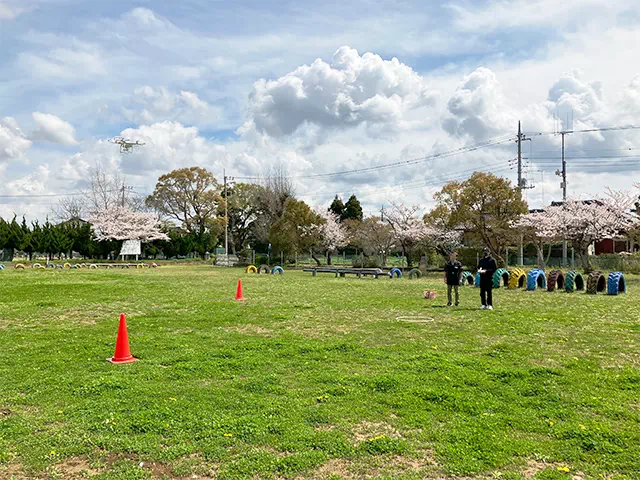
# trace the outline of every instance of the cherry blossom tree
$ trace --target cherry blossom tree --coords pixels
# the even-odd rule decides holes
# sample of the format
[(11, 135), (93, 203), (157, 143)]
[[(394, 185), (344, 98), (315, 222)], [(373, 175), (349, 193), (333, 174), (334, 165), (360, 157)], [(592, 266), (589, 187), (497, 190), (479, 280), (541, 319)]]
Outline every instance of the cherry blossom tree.
[[(556, 207), (548, 207), (543, 210), (531, 212), (522, 216), (514, 223), (514, 227), (522, 234), (523, 239), (534, 244), (537, 253), (538, 265), (541, 269), (545, 269), (551, 253), (551, 243), (562, 239), (564, 228), (563, 218), (556, 209)], [(549, 243), (549, 250), (546, 260), (544, 254), (544, 246)]]
[(394, 233), (391, 227), (388, 223), (381, 221), (379, 217), (367, 217), (362, 222), (355, 220), (348, 220), (344, 222), (348, 232), (349, 243), (361, 249), (363, 253), (367, 258), (378, 254), (381, 258), (381, 266), (386, 266), (388, 256), (395, 247), (396, 242)]
[(316, 227), (319, 240), (319, 247), (327, 252), (327, 264), (331, 266), (331, 255), (339, 248), (344, 247), (347, 243), (347, 234), (346, 229), (340, 222), (340, 217), (333, 212), (321, 206), (316, 206), (315, 210), (317, 214), (321, 219), (320, 223)]
[(615, 238), (637, 228), (640, 224), (640, 219), (633, 211), (635, 199), (629, 192), (608, 190), (606, 197), (589, 200), (572, 199), (562, 204), (546, 208), (543, 216), (533, 217), (533, 221), (539, 220), (535, 228), (541, 238), (565, 238), (571, 242), (577, 253), (586, 272), (592, 272), (592, 267), (588, 251), (591, 245), (604, 239)]
[(97, 241), (113, 240), (137, 240), (143, 242), (148, 242), (156, 240), (169, 240), (168, 236), (161, 232), (160, 227), (160, 222), (158, 216), (153, 213), (143, 212), (135, 212), (125, 207), (113, 206), (109, 208), (92, 212), (89, 218), (89, 222), (93, 225), (95, 236)]
[(396, 241), (400, 246), (404, 255), (407, 259), (407, 265), (411, 268), (411, 250), (428, 235), (428, 230), (426, 224), (420, 219), (415, 216), (420, 207), (416, 206), (408, 207), (402, 204), (396, 204), (392, 202), (392, 208), (384, 211), (384, 219), (392, 228)]

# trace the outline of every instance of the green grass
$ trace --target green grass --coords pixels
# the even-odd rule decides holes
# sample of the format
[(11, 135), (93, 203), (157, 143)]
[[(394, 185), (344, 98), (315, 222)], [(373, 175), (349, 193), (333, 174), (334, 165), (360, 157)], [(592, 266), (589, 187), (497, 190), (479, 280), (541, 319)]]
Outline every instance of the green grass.
[[(617, 297), (503, 290), (494, 293), (495, 312), (478, 311), (478, 290), (462, 287), (460, 309), (443, 308), (445, 288), (439, 276), (421, 280), (339, 279), (288, 271), (284, 276), (253, 275), (200, 265), (163, 267), (156, 270), (0, 271), (0, 478), (80, 478), (93, 475), (103, 479), (174, 478), (416, 478), (466, 477), (537, 478), (640, 478), (640, 277), (628, 277), (629, 294)], [(104, 360), (113, 354), (118, 315), (127, 312), (132, 352), (141, 360), (130, 365), (112, 365)], [(233, 302), (237, 279), (243, 278), (246, 303)], [(422, 292), (436, 287), (439, 299), (424, 300)]]

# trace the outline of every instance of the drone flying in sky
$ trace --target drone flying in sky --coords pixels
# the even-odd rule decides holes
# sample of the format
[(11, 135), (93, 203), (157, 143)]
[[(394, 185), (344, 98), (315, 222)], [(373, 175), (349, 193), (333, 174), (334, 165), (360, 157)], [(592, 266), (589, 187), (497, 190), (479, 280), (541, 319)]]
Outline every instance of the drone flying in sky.
[(133, 151), (134, 147), (146, 145), (138, 141), (133, 142), (133, 141), (126, 139), (122, 137), (115, 137), (109, 141), (120, 146), (120, 153), (130, 153)]

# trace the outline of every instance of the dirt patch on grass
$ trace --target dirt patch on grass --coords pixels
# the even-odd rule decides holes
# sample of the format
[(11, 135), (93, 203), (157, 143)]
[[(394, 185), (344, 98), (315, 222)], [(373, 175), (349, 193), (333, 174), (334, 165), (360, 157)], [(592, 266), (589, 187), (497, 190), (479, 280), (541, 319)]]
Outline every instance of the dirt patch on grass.
[(402, 436), (392, 425), (382, 422), (375, 422), (363, 421), (353, 427), (352, 434), (357, 445), (374, 437), (383, 436), (396, 439), (402, 438)]
[(270, 337), (273, 336), (273, 331), (269, 329), (253, 324), (244, 324), (246, 325), (224, 327), (223, 330), (227, 332), (234, 333), (239, 333), (249, 335), (257, 335), (266, 336)]
[(67, 459), (61, 463), (57, 464), (53, 469), (62, 475), (62, 478), (70, 478), (70, 479), (91, 477), (97, 475), (99, 472), (91, 467), (87, 459), (79, 457), (72, 457), (74, 458)]
[(392, 456), (386, 455), (349, 460), (343, 459), (331, 459), (305, 476), (297, 477), (296, 480), (307, 479), (322, 480), (337, 476), (349, 480), (378, 478), (385, 475), (393, 478), (408, 474), (419, 474), (423, 478), (445, 478), (441, 473), (430, 451), (424, 450), (421, 456), (415, 458), (397, 455)]
[[(562, 469), (568, 468), (566, 465), (558, 463), (551, 463), (541, 462), (533, 460), (529, 460), (527, 463), (527, 467), (521, 472), (525, 479), (530, 479), (534, 478), (537, 474), (545, 470), (552, 469), (558, 471), (562, 471), (566, 473), (570, 473), (570, 469), (564, 470)], [(577, 472), (572, 475), (572, 480), (584, 480), (584, 474), (581, 472)]]

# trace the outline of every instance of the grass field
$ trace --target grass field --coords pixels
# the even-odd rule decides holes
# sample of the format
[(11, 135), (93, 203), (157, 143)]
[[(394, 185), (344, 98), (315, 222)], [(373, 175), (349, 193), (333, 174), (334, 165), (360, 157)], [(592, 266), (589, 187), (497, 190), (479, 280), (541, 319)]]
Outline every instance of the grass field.
[[(0, 285), (0, 478), (241, 478), (505, 478), (640, 478), (640, 277), (628, 278), (629, 294), (619, 297), (500, 290), (494, 294), (495, 312), (478, 311), (478, 290), (464, 286), (460, 308), (446, 309), (441, 277), (418, 280), (338, 279), (288, 271), (284, 276), (253, 275), (201, 265), (163, 267), (156, 270), (1, 271)], [(104, 360), (113, 354), (119, 313), (127, 313), (132, 352), (141, 360), (130, 365), (112, 365)], [(243, 278), (246, 303), (233, 301), (237, 279)], [(438, 300), (424, 300), (421, 293), (429, 287), (438, 289)]]

